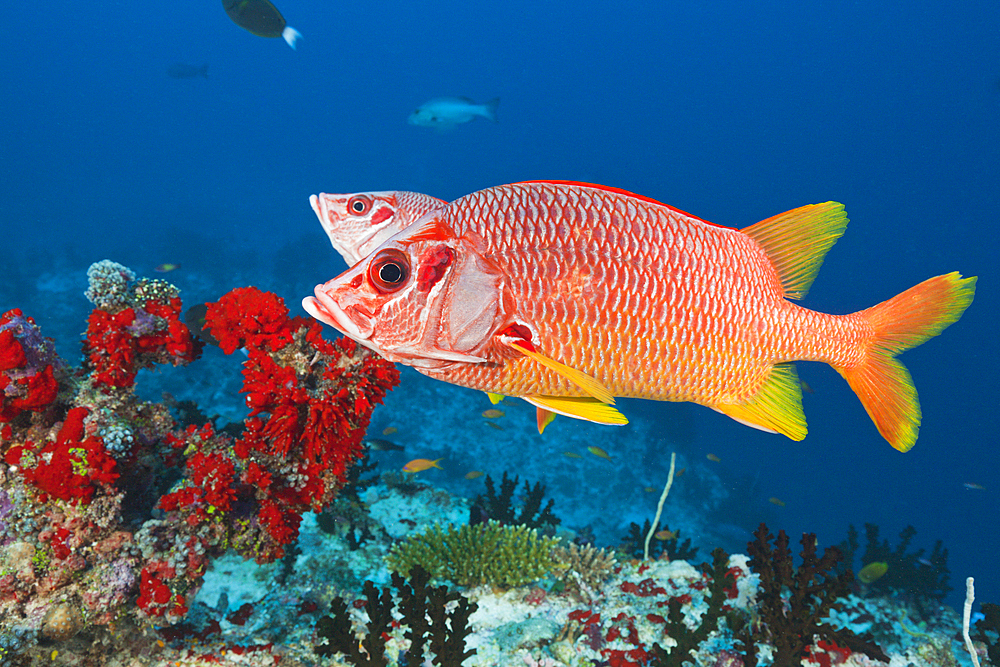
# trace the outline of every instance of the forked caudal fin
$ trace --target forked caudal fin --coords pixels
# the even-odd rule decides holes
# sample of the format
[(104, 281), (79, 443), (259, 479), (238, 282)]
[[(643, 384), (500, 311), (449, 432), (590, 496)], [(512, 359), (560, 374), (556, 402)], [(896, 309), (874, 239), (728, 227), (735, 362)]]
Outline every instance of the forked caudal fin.
[(974, 297), (976, 277), (964, 278), (954, 272), (929, 279), (888, 300), (858, 313), (871, 325), (873, 332), (864, 363), (854, 367), (835, 367), (856, 393), (881, 434), (895, 448), (906, 453), (913, 446), (917, 438), (921, 415), (917, 394), (908, 371), (895, 356), (926, 341), (959, 319)]

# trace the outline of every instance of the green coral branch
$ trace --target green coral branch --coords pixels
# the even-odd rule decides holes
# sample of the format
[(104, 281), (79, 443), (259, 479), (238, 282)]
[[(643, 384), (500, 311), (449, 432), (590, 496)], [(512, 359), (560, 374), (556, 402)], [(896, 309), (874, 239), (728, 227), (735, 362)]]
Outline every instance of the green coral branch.
[(418, 565), (430, 572), (433, 577), (448, 580), (463, 586), (475, 586), (485, 584), (500, 588), (516, 587), (530, 583), (547, 575), (557, 565), (551, 551), (559, 540), (538, 535), (537, 531), (524, 525), (511, 526), (492, 521), (480, 524), (459, 526), (435, 524), (422, 534), (411, 536), (405, 541), (394, 546), (386, 558), (388, 568), (407, 577), (414, 566)]

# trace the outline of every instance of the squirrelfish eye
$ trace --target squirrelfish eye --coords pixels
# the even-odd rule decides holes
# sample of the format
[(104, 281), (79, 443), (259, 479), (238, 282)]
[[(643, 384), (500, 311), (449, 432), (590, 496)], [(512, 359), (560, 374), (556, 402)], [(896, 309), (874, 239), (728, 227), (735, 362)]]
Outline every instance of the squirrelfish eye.
[(348, 210), (352, 213), (358, 215), (362, 215), (368, 212), (371, 207), (371, 201), (368, 197), (362, 196), (355, 196), (350, 199), (348, 203)]
[(410, 267), (409, 260), (406, 254), (396, 249), (389, 248), (381, 251), (373, 258), (368, 267), (368, 278), (372, 285), (382, 294), (396, 292), (406, 283), (410, 275)]

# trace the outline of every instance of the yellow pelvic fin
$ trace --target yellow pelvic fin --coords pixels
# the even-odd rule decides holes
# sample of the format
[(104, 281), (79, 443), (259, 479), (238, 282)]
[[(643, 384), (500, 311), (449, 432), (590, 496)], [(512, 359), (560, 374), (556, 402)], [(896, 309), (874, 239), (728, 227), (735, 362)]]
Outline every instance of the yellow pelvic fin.
[(797, 441), (804, 439), (807, 433), (807, 427), (801, 401), (802, 397), (800, 384), (793, 363), (782, 363), (774, 366), (770, 376), (759, 391), (748, 400), (740, 404), (718, 404), (711, 407), (742, 423), (765, 431), (779, 433)]
[(594, 398), (588, 397), (563, 397), (535, 395), (522, 397), (526, 401), (549, 412), (596, 423), (611, 425), (623, 425), (628, 423), (627, 418), (615, 408)]
[(614, 405), (615, 401), (612, 392), (598, 380), (580, 370), (573, 368), (539, 353), (524, 346), (520, 340), (502, 341), (510, 347), (522, 353), (531, 359), (563, 376), (588, 394), (602, 403)]
[(491, 404), (495, 405), (502, 401), (506, 397), (502, 394), (499, 394), (490, 392), (486, 392)]
[(741, 231), (761, 245), (779, 274), (786, 298), (799, 299), (805, 296), (817, 274), (826, 253), (845, 231), (848, 221), (843, 205), (836, 202), (827, 202), (797, 208), (761, 221)]
[(541, 407), (536, 407), (536, 421), (539, 434), (542, 434), (547, 426), (554, 421), (556, 414)]

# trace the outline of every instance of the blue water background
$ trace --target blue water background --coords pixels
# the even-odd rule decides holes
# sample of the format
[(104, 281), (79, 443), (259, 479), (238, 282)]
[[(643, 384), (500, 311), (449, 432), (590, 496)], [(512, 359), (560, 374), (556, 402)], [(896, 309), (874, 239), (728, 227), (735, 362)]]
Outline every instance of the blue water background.
[[(848, 524), (878, 523), (891, 542), (907, 523), (916, 526), (918, 548), (942, 539), (949, 550), (956, 606), (965, 576), (975, 575), (980, 599), (1000, 603), (1000, 468), (996, 429), (998, 358), (996, 336), (1000, 141), (1000, 5), (994, 2), (841, 3), (327, 2), (279, 0), (282, 13), (305, 36), (296, 52), (280, 41), (255, 37), (233, 25), (217, 2), (9, 3), (0, 36), (0, 310), (21, 306), (74, 362), (89, 305), (83, 298), (87, 265), (111, 258), (147, 276), (161, 262), (180, 262), (183, 268), (166, 276), (182, 288), (186, 303), (214, 299), (229, 288), (251, 284), (280, 293), (298, 315), (300, 298), (345, 268), (327, 242), (306, 200), (311, 193), (405, 188), (452, 199), (484, 187), (527, 179), (570, 179), (608, 184), (645, 194), (717, 223), (741, 227), (799, 205), (833, 199), (844, 203), (853, 222), (830, 254), (804, 306), (842, 314), (872, 305), (932, 275), (956, 270), (981, 277), (975, 302), (958, 325), (902, 358), (918, 386), (924, 415), (919, 442), (905, 455), (884, 442), (843, 380), (827, 366), (799, 363), (800, 375), (816, 392), (804, 396), (810, 434), (801, 444), (751, 430), (696, 405), (624, 401), (623, 409), (650, 439), (616, 452), (612, 463), (589, 457), (571, 463), (590, 476), (585, 494), (560, 489), (556, 504), (579, 515), (651, 517), (657, 493), (638, 503), (621, 488), (663, 484), (669, 451), (679, 451), (711, 489), (688, 482), (687, 497), (730, 495), (712, 520), (733, 525), (727, 549), (740, 550), (759, 520), (791, 534), (816, 531), (823, 545), (843, 540)], [(439, 397), (378, 422), (448, 427), (408, 447), (407, 456), (445, 454), (498, 476), (490, 450), (501, 445), (515, 472), (536, 481), (569, 464), (560, 454), (559, 437), (585, 425), (561, 419), (546, 436), (502, 442), (489, 430), (460, 427), (489, 405), (480, 397), (467, 409), (464, 391), (425, 381), (411, 371), (403, 382)], [(442, 94), (501, 99), (498, 125), (479, 120), (444, 135), (405, 123), (415, 106)], [(176, 63), (209, 64), (209, 78), (170, 79), (166, 69)], [(455, 484), (468, 467), (446, 466), (425, 479)], [(530, 411), (513, 409), (508, 419), (531, 420)]]

